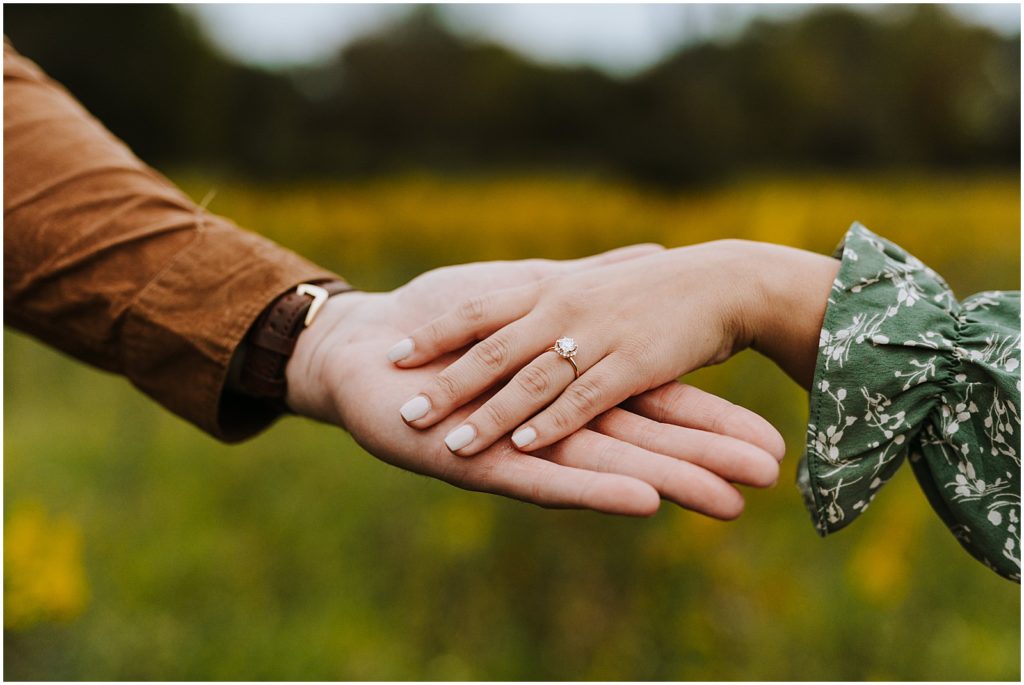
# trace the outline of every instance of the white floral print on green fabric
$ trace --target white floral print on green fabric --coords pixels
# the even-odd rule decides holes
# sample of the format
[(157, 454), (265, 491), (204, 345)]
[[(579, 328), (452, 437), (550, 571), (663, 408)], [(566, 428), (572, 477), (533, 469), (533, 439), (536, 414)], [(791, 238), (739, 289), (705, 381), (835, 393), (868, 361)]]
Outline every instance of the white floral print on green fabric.
[(964, 547), (980, 561), (1007, 578), (1020, 582), (1020, 291), (979, 293), (959, 303), (939, 274), (896, 245), (854, 223), (834, 255), (843, 260), (830, 293), (811, 392), (806, 451), (797, 479), (820, 535), (841, 529), (867, 509), (878, 492), (908, 457), (929, 502)]

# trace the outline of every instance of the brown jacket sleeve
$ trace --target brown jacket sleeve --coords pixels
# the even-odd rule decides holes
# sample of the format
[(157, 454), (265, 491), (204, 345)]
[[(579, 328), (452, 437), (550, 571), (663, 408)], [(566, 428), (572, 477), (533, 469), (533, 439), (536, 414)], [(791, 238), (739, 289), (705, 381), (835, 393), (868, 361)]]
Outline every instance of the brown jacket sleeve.
[(230, 357), (259, 313), (277, 296), (303, 281), (337, 277), (270, 241), (203, 211), (167, 180), (139, 160), (68, 93), (31, 62), (20, 55), (4, 40), (4, 288), (5, 322), (83, 361), (128, 377), (137, 387), (177, 414), (224, 441), (236, 441), (257, 433), (276, 416), (258, 402), (224, 392)]

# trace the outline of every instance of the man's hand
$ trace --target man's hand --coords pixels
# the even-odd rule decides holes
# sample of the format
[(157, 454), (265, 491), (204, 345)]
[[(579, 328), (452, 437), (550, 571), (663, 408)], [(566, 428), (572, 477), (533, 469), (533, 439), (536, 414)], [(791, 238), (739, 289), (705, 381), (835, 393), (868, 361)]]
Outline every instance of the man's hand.
[(488, 398), (484, 395), (428, 430), (418, 431), (404, 425), (397, 409), (425, 383), (459, 355), (454, 353), (417, 369), (398, 369), (385, 358), (391, 344), (469, 295), (520, 285), (559, 274), (586, 269), (647, 254), (662, 248), (654, 246), (635, 246), (588, 258), (563, 262), (535, 260), (473, 264), (434, 270), (387, 294), (348, 293), (330, 299), (312, 326), (301, 335), (287, 370), (289, 405), (300, 414), (345, 427), (365, 449), (386, 462), (469, 489), (496, 493), (548, 507), (588, 508), (609, 513), (644, 516), (656, 512), (661, 497), (716, 518), (731, 519), (742, 513), (743, 498), (731, 482), (763, 487), (774, 484), (785, 448), (780, 434), (759, 416), (722, 399), (674, 381), (630, 400), (627, 409), (615, 408), (596, 418), (591, 424), (551, 446), (528, 455), (517, 451), (506, 438), (470, 460), (454, 455), (444, 446), (443, 437)]

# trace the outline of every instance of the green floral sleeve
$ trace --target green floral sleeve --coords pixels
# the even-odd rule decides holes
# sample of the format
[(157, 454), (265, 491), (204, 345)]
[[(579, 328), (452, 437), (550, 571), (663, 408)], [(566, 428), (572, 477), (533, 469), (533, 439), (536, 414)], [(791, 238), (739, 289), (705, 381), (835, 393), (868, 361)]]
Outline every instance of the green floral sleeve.
[(834, 256), (843, 259), (828, 301), (811, 393), (806, 451), (797, 480), (821, 536), (843, 528), (863, 512), (907, 457), (930, 503), (960, 543), (975, 557), (1004, 577), (1020, 582), (1020, 292), (982, 292), (959, 303), (940, 275), (896, 245), (854, 223)]

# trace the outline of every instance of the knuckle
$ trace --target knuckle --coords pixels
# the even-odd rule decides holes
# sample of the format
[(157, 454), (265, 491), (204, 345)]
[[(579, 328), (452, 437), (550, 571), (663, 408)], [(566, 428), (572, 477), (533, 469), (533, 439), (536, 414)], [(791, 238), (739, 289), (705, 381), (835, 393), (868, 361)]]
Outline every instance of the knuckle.
[[(546, 276), (521, 286), (518, 291), (522, 296), (535, 303), (538, 298), (544, 291), (546, 286), (551, 283), (552, 276)], [(550, 262), (551, 260), (538, 259), (533, 261), (542, 262)], [(539, 273), (544, 268), (542, 267), (535, 273)]]
[(575, 419), (574, 414), (567, 409), (562, 407), (552, 407), (549, 412), (551, 422), (555, 429), (560, 432), (566, 432), (575, 428)]
[(630, 337), (620, 343), (620, 350), (625, 357), (625, 360), (632, 363), (642, 362), (643, 357), (649, 353), (652, 341), (645, 337)]
[(500, 428), (508, 424), (510, 417), (510, 413), (507, 407), (503, 406), (501, 403), (492, 401), (483, 405), (480, 410), (483, 414), (483, 418), (494, 426)]
[(723, 447), (720, 437), (712, 432), (700, 431), (691, 434), (691, 448), (694, 454), (699, 455), (705, 461), (712, 459), (719, 449)]
[(687, 485), (686, 479), (677, 465), (662, 467), (655, 486), (659, 493), (666, 494), (675, 494), (680, 491), (685, 492)]
[(490, 371), (500, 371), (504, 369), (510, 358), (510, 347), (507, 341), (503, 337), (497, 336), (492, 336), (476, 345), (476, 354), (477, 358), (484, 368)]
[(651, 360), (654, 340), (645, 338), (627, 340), (622, 343), (618, 357), (618, 361), (623, 371), (636, 381), (638, 388), (645, 384), (650, 369), (655, 367)]
[(555, 310), (561, 315), (567, 317), (574, 317), (582, 312), (583, 308), (578, 300), (574, 298), (563, 297), (558, 300), (555, 305)]
[(670, 404), (671, 400), (664, 396), (664, 393), (658, 393), (652, 400), (649, 412), (649, 417), (653, 420), (660, 423), (666, 423), (666, 419), (670, 416), (671, 405)]
[(551, 381), (549, 373), (542, 367), (536, 365), (532, 365), (523, 369), (519, 376), (517, 381), (521, 387), (531, 395), (543, 395), (548, 391), (551, 386)]
[(476, 323), (480, 321), (484, 318), (486, 308), (484, 298), (479, 296), (467, 299), (461, 302), (457, 309), (458, 316), (463, 320), (470, 323)]
[(683, 412), (687, 404), (681, 400), (681, 389), (687, 386), (677, 382), (671, 382), (662, 386), (647, 396), (646, 405), (647, 410), (645, 414), (649, 418), (660, 423), (675, 423), (674, 419), (684, 416)]
[(602, 409), (601, 402), (603, 395), (600, 389), (593, 383), (584, 379), (580, 379), (568, 388), (565, 393), (566, 399), (579, 414), (588, 416), (592, 416)]
[(446, 338), (448, 329), (445, 323), (444, 318), (440, 318), (427, 325), (423, 332), (423, 341), (429, 344), (437, 344)]
[(729, 403), (723, 410), (711, 413), (709, 421), (712, 432), (722, 435), (729, 435), (729, 427), (731, 422), (736, 418), (739, 408), (737, 405)]
[(532, 502), (541, 506), (547, 506), (544, 498), (545, 490), (545, 484), (539, 480), (531, 483), (529, 489), (529, 500)]
[(659, 452), (659, 448), (662, 443), (663, 428), (660, 424), (653, 422), (646, 422), (641, 426), (636, 439), (636, 445), (642, 449), (653, 452)]
[(446, 403), (453, 403), (460, 399), (462, 392), (462, 384), (458, 381), (446, 370), (438, 374), (435, 378), (434, 382), (437, 392), (438, 399), (442, 400)]
[(564, 276), (560, 274), (553, 274), (542, 277), (526, 287), (532, 289), (533, 293), (549, 292), (555, 290)]
[(532, 481), (529, 487), (529, 501), (539, 506), (546, 508), (556, 508), (559, 504), (551, 495), (551, 479), (547, 476), (541, 476)]
[(584, 307), (580, 304), (577, 298), (567, 295), (561, 287), (560, 276), (548, 279), (544, 279), (536, 284), (538, 294), (543, 296), (540, 301), (539, 308), (552, 320), (565, 322), (573, 320), (576, 316), (584, 311)]
[(666, 388), (665, 392), (660, 394), (656, 408), (657, 420), (662, 423), (675, 423), (687, 416), (692, 417), (704, 411), (701, 405), (693, 387), (682, 383), (675, 382)]
[(584, 507), (589, 506), (593, 499), (596, 492), (599, 488), (600, 482), (600, 476), (596, 473), (590, 473), (580, 484), (572, 499), (572, 506), (579, 507)]
[(595, 465), (596, 470), (604, 472), (613, 472), (617, 463), (621, 461), (624, 455), (624, 450), (618, 440), (608, 440), (600, 450), (597, 457)]

